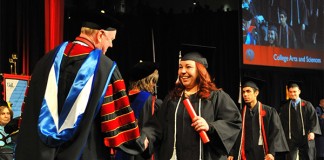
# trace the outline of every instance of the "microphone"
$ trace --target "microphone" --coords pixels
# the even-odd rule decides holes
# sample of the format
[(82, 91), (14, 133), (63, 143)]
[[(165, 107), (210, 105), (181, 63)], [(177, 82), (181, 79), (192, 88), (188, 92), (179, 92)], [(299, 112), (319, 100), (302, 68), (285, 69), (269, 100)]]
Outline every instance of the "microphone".
[[(191, 118), (192, 119), (197, 116), (195, 111), (194, 110), (192, 105), (188, 98), (185, 98), (183, 101), (185, 107), (189, 114)], [(199, 134), (201, 138), (203, 143), (208, 143), (210, 141), (208, 137), (208, 136), (205, 131), (199, 131)]]

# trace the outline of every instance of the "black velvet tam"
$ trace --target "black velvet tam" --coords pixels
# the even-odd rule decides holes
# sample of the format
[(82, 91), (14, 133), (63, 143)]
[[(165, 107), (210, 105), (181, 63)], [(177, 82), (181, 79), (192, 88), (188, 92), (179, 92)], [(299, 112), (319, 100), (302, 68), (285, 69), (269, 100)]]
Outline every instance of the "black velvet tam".
[(129, 74), (129, 80), (132, 81), (137, 81), (142, 79), (148, 76), (153, 73), (157, 68), (158, 70), (158, 65), (156, 63), (152, 62), (139, 62), (130, 69)]

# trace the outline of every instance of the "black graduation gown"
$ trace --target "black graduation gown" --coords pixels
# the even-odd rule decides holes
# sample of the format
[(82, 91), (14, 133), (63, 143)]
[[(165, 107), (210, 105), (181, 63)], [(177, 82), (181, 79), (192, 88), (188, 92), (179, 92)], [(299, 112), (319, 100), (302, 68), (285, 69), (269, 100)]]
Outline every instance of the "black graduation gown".
[[(291, 155), (292, 156), (296, 156), (297, 151), (296, 153), (297, 148), (299, 148), (300, 152), (304, 152), (303, 155), (307, 156), (309, 148), (313, 148), (314, 150), (314, 145), (315, 145), (314, 141), (308, 141), (308, 134), (309, 132), (313, 132), (315, 134), (321, 134), (321, 130), (320, 129), (318, 120), (315, 109), (311, 103), (305, 100), (301, 99), (300, 103), (298, 104), (297, 105), (297, 111), (293, 108), (290, 109), (291, 113), (291, 124), (290, 128), (291, 134), (291, 138), (289, 135), (289, 107), (293, 107), (290, 104), (290, 100), (281, 106), (278, 110), (281, 121), (288, 144), (290, 149)], [(300, 114), (300, 107), (302, 110), (302, 117), (304, 125), (305, 133), (305, 135), (303, 135), (303, 128), (301, 119)], [(301, 107), (298, 106), (300, 105)]]
[[(138, 93), (137, 94), (129, 95), (130, 103), (131, 101), (131, 106), (135, 113), (135, 115), (137, 119), (138, 125), (141, 131), (142, 126), (152, 117), (152, 98), (153, 96), (151, 94), (147, 97), (138, 97), (142, 95)], [(145, 153), (142, 155), (131, 155), (124, 152), (118, 152), (117, 150), (116, 159), (117, 160), (140, 160), (149, 159), (147, 158), (151, 156), (146, 153)], [(156, 114), (157, 113), (159, 108), (161, 107), (162, 103), (161, 99), (155, 99), (154, 108), (154, 114)], [(136, 98), (139, 98), (140, 100), (137, 99), (137, 103), (135, 104), (134, 102)], [(137, 107), (139, 110), (139, 112), (137, 112)], [(143, 105), (141, 106), (135, 106), (137, 105)], [(147, 92), (145, 91), (140, 91), (143, 92)]]
[[(201, 115), (207, 122), (210, 128), (207, 134), (209, 136), (210, 142), (202, 145), (202, 155), (204, 160), (213, 160), (226, 159), (228, 153), (234, 144), (241, 127), (241, 117), (238, 108), (228, 94), (221, 90), (211, 92), (210, 99), (201, 99)], [(175, 128), (175, 113), (179, 99), (180, 98), (172, 99), (168, 96), (163, 102), (162, 106), (157, 115), (151, 124), (145, 125), (143, 129), (144, 134), (148, 136), (150, 143), (149, 149), (152, 149), (152, 142), (155, 142), (155, 147), (159, 146), (158, 156), (159, 160), (168, 160), (171, 158), (173, 151), (174, 136)], [(183, 98), (181, 98), (176, 117), (177, 124), (176, 125), (176, 151), (178, 160), (199, 159), (200, 137), (191, 125), (192, 122), (190, 117), (182, 102)], [(196, 94), (189, 96), (189, 99), (193, 106), (198, 116), (199, 114), (199, 99)]]
[[(289, 150), (280, 120), (277, 111), (273, 108), (269, 106), (262, 104), (263, 111), (266, 111), (261, 113), (263, 116), (263, 121), (268, 147), (268, 152), (274, 156), (279, 152), (288, 152)], [(259, 119), (259, 111), (258, 107), (260, 103), (253, 107), (251, 112), (247, 107), (245, 117), (245, 142), (244, 147), (247, 160), (258, 160), (264, 159), (265, 156), (263, 146), (259, 144), (260, 133), (259, 128), (260, 130)], [(239, 151), (239, 146), (241, 141), (241, 137), (239, 137), (235, 146), (231, 152), (230, 156), (231, 155), (236, 157), (237, 160), (237, 155)]]

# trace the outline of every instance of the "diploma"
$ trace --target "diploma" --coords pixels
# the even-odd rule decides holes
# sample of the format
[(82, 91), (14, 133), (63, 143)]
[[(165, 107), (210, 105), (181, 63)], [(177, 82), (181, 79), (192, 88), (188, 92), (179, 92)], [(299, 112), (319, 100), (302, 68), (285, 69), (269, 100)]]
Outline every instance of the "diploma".
[[(184, 105), (189, 114), (191, 118), (192, 119), (197, 116), (196, 113), (193, 108), (191, 103), (188, 98), (187, 98), (183, 100)], [(204, 143), (208, 143), (210, 141), (205, 131), (200, 131), (199, 134), (203, 142)]]

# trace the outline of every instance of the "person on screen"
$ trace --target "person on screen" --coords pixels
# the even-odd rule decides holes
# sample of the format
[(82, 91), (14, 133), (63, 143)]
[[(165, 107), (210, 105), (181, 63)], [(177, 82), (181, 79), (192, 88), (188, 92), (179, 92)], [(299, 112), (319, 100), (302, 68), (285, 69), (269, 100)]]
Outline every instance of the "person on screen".
[(256, 45), (259, 44), (259, 39), (256, 26), (251, 25), (253, 20), (254, 19), (252, 13), (251, 15), (250, 11), (245, 8), (243, 9), (242, 10), (242, 24), (243, 36), (243, 40), (244, 44), (252, 45)]
[[(267, 32), (268, 22), (260, 10), (259, 6), (258, 1), (247, 0), (243, 0), (242, 5), (242, 10), (244, 10), (248, 10), (251, 14), (253, 18), (251, 21), (251, 26), (253, 26), (257, 37), (258, 37), (257, 42), (258, 45), (265, 45), (267, 41)], [(243, 17), (245, 13), (243, 11)], [(243, 20), (245, 19), (244, 17)]]
[[(313, 0), (308, 2), (310, 4), (308, 5), (307, 5), (309, 12), (309, 30), (311, 34), (312, 32), (311, 36), (312, 44), (316, 45), (315, 44), (317, 43), (318, 35), (320, 27), (321, 21), (322, 21), (321, 16), (321, 11), (323, 8), (324, 7), (322, 3), (324, 2), (321, 0)], [(323, 15), (323, 12), (322, 13)]]
[(278, 31), (276, 26), (272, 25), (271, 24), (268, 28), (268, 34), (267, 32), (268, 36), (267, 34), (268, 38), (268, 45), (273, 47), (277, 47), (279, 46), (278, 42), (279, 44), (278, 39)]
[(284, 10), (280, 10), (279, 15), (280, 19), (279, 36), (279, 46), (285, 48), (291, 48), (296, 49), (298, 48), (297, 43), (297, 41), (294, 30), (287, 24), (287, 14)]
[(11, 120), (13, 116), (13, 112), (10, 106), (6, 101), (0, 103), (0, 159), (3, 160), (10, 160), (14, 159), (13, 153), (14, 151), (15, 143), (12, 138), (12, 134), (9, 134), (5, 132), (5, 127)]
[(277, 152), (288, 152), (289, 150), (280, 120), (276, 109), (270, 106), (263, 104), (257, 98), (260, 92), (260, 87), (264, 86), (265, 81), (250, 77), (244, 77), (244, 80), (242, 88), (242, 95), (245, 105), (242, 112), (243, 124), (241, 133), (227, 160), (232, 160), (236, 159), (241, 160), (274, 160)]
[[(200, 159), (209, 160), (226, 160), (227, 155), (234, 144), (241, 128), (241, 116), (237, 106), (228, 94), (221, 89), (217, 88), (211, 79), (207, 69), (208, 66), (207, 59), (197, 52), (191, 52), (184, 55), (180, 61), (178, 71), (179, 81), (177, 81), (173, 90), (165, 98), (161, 107), (155, 116), (142, 129), (143, 134), (147, 136), (149, 144), (146, 152), (150, 153), (156, 149), (155, 147), (160, 147), (158, 151), (158, 159), (165, 160), (196, 160)], [(187, 97), (190, 101), (197, 115), (192, 120), (183, 102)], [(199, 135), (199, 131), (205, 131), (210, 140), (208, 143), (203, 143)]]
[(314, 107), (311, 102), (305, 100), (300, 98), (300, 94), (301, 92), (300, 87), (303, 82), (297, 81), (290, 81), (287, 83), (288, 95), (289, 99), (278, 109), (278, 111), (285, 134), (289, 147), (290, 153), (287, 155), (289, 160), (294, 160), (298, 157), (303, 160), (315, 160), (315, 134), (321, 134), (318, 118)]
[(80, 25), (80, 35), (73, 41), (65, 42), (49, 52), (38, 61), (32, 74), (21, 116), (21, 122), (15, 155), (17, 160), (64, 160), (88, 160), (109, 159), (114, 156), (115, 149), (120, 149), (131, 154), (137, 154), (142, 152), (140, 147), (145, 148), (136, 144), (136, 140), (139, 136), (139, 129), (136, 123), (134, 113), (130, 106), (124, 81), (118, 68), (116, 63), (105, 55), (107, 50), (112, 47), (119, 27), (121, 23), (109, 14), (105, 14), (97, 10), (84, 10), (76, 16), (82, 18)]
[(306, 30), (309, 25), (309, 14), (310, 12), (308, 8), (307, 9), (307, 5), (309, 6), (310, 5), (309, 2), (306, 5), (306, 1), (308, 1), (309, 0), (285, 0), (281, 2), (282, 4), (282, 6), (288, 14), (287, 23), (290, 27), (292, 27), (296, 34), (296, 37), (299, 49), (300, 48), (304, 48), (305, 43), (306, 39), (305, 38)]

